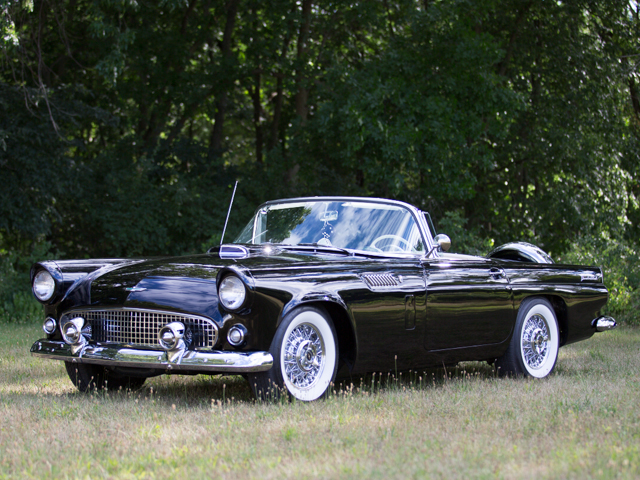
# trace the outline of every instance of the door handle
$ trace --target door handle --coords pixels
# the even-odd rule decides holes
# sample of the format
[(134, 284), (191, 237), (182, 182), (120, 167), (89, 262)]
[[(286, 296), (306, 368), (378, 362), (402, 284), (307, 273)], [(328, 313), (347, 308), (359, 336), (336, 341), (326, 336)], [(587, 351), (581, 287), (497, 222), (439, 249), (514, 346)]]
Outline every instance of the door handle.
[(494, 280), (498, 280), (503, 278), (507, 278), (503, 270), (499, 268), (494, 267), (490, 269), (490, 275)]

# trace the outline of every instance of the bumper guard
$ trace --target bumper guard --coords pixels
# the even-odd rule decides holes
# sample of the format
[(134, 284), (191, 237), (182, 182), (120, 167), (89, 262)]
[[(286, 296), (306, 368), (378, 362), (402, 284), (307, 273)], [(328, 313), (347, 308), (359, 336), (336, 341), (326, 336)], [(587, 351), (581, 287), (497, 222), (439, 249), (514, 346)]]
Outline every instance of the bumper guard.
[(602, 316), (597, 318), (592, 321), (592, 326), (596, 328), (596, 332), (601, 332), (611, 330), (617, 327), (617, 323), (613, 317), (607, 316)]

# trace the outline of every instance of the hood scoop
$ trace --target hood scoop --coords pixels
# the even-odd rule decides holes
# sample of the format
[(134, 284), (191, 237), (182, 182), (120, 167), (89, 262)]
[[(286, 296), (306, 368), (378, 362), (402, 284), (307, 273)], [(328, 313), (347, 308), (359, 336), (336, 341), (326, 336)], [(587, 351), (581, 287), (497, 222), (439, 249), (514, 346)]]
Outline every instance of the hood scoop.
[(392, 274), (363, 274), (362, 277), (363, 280), (371, 290), (377, 289), (395, 287), (399, 285), (402, 281), (402, 277), (397, 277)]

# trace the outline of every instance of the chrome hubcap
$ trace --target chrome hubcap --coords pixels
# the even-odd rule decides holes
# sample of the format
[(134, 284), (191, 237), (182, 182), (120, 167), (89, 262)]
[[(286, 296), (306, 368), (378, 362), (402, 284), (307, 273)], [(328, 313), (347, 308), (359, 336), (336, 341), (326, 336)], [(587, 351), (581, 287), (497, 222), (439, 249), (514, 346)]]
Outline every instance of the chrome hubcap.
[(549, 330), (546, 321), (541, 315), (536, 314), (527, 319), (523, 329), (522, 340), (522, 347), (524, 355), (524, 359), (528, 366), (533, 369), (539, 368), (544, 362), (548, 356), (549, 352), (549, 339), (550, 341)]
[(309, 340), (302, 341), (297, 348), (295, 354), (296, 364), (299, 369), (305, 372), (309, 372), (319, 366), (317, 355), (317, 350), (316, 345)]
[(285, 374), (291, 383), (298, 388), (306, 388), (312, 385), (316, 379), (320, 376), (324, 362), (324, 345), (321, 337), (315, 327), (309, 324), (301, 324), (292, 331), (286, 340), (284, 350), (284, 360)]

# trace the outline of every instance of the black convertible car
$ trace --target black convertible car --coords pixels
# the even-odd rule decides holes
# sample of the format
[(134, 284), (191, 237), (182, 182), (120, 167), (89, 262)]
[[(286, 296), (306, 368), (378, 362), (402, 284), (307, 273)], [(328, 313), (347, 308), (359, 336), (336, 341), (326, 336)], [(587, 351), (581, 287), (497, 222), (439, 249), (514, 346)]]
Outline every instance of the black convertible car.
[(493, 250), (486, 258), (446, 253), (451, 243), (445, 234), (436, 235), (428, 214), (403, 202), (371, 198), (317, 197), (273, 201), (262, 204), (235, 242), (210, 249), (206, 254), (174, 258), (43, 261), (32, 266), (33, 293), (45, 305), (44, 337), (30, 348), (33, 355), (64, 361), (69, 377), (78, 389), (137, 387), (148, 377), (163, 374), (244, 374), (258, 398), (274, 387), (306, 402), (323, 396), (339, 371), (355, 374), (415, 369), (472, 360), (495, 362), (500, 373), (542, 378), (553, 372), (560, 347), (616, 326), (614, 319), (599, 314), (608, 297), (600, 267), (558, 265), (541, 249), (526, 243), (510, 243)]

